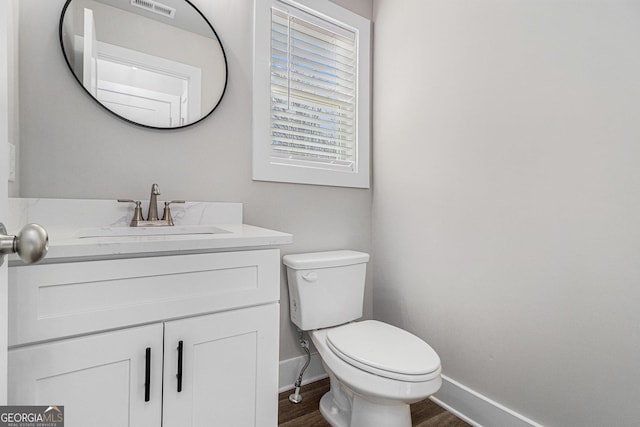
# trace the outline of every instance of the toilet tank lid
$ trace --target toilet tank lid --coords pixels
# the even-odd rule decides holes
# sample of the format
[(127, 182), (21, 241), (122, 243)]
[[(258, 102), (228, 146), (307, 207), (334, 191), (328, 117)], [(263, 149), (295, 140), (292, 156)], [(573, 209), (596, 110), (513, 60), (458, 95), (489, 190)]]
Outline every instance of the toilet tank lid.
[(333, 251), (297, 254), (285, 255), (282, 262), (288, 267), (296, 270), (300, 270), (335, 267), (366, 263), (369, 259), (369, 254), (350, 250)]

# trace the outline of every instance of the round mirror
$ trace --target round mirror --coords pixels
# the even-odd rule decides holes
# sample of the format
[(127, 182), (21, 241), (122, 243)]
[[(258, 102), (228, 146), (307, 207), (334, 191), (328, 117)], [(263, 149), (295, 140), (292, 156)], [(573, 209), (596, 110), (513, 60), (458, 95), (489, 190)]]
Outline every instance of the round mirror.
[(203, 119), (212, 113), (220, 102), (225, 91), (227, 82), (227, 61), (222, 45), (212, 26), (200, 11), (187, 0), (67, 0), (61, 14), (59, 30), (60, 42), (66, 62), (80, 85), (104, 108), (127, 121), (151, 128), (167, 129), (189, 126)]

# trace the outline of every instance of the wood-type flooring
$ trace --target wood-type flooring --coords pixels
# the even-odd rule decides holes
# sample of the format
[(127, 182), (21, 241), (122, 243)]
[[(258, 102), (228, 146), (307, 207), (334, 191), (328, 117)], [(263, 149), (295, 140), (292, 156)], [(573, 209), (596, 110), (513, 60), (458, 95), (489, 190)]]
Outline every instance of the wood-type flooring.
[[(325, 379), (301, 387), (302, 403), (294, 404), (287, 399), (292, 392), (291, 390), (279, 394), (279, 427), (330, 427), (319, 412), (319, 403), (321, 396), (329, 390), (329, 380)], [(411, 406), (412, 423), (414, 427), (471, 427), (468, 424), (434, 403), (428, 398)]]

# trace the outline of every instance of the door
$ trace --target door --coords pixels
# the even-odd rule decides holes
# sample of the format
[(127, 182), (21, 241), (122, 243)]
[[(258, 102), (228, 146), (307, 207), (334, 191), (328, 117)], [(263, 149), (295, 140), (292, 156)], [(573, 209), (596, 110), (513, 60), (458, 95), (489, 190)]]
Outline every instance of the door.
[(179, 96), (139, 88), (115, 83), (104, 80), (99, 80), (98, 85), (97, 99), (109, 109), (117, 114), (135, 122), (156, 127), (174, 127), (181, 125), (181, 100)]
[(161, 425), (162, 397), (163, 324), (154, 324), (146, 326), (132, 328), (9, 350), (9, 403), (19, 405), (64, 405), (66, 427), (157, 427)]
[(180, 320), (165, 323), (165, 346), (163, 427), (233, 426), (238, 427), (277, 426), (279, 304), (260, 306)]
[[(9, 34), (12, 28), (11, 21), (14, 15), (12, 7), (15, 0), (6, 1), (2, 0), (0, 4), (0, 160), (0, 222), (7, 221), (8, 215), (7, 207), (8, 181), (8, 160), (9, 116), (8, 72), (9, 62), (8, 52), (12, 52)], [(7, 398), (7, 327), (8, 323), (7, 304), (7, 291), (8, 287), (7, 270), (7, 262), (4, 262), (0, 268), (0, 405), (6, 404)]]

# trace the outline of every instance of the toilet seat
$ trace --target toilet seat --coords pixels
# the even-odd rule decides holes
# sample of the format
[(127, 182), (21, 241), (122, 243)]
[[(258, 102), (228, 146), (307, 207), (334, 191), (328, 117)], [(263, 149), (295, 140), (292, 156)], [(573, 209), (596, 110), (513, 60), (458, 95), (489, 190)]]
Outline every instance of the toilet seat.
[(429, 381), (440, 374), (440, 359), (434, 350), (425, 342), (409, 332), (382, 322), (371, 320), (356, 322), (333, 328), (327, 331), (326, 341), (329, 348), (341, 359), (351, 365), (370, 373), (384, 377), (401, 381), (416, 382)]

